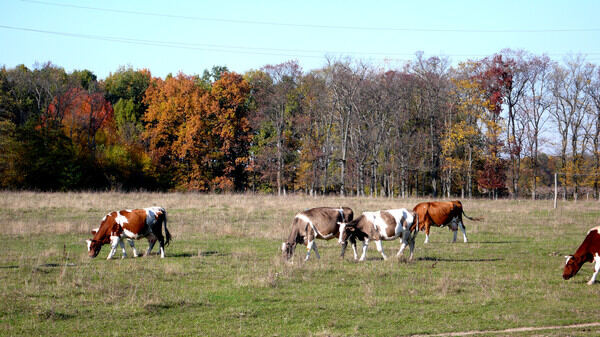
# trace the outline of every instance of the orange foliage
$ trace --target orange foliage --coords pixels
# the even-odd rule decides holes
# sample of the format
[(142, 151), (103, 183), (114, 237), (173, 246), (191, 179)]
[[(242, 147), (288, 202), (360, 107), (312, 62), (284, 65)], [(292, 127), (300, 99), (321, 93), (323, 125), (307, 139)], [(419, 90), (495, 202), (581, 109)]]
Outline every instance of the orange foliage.
[(245, 106), (250, 89), (246, 81), (238, 74), (226, 73), (208, 90), (197, 84), (195, 77), (180, 73), (175, 77), (169, 77), (164, 80), (157, 78), (152, 79), (144, 101), (149, 106), (144, 118), (147, 127), (142, 136), (147, 141), (152, 160), (163, 171), (174, 171), (177, 188), (204, 191), (212, 189), (231, 190), (237, 183), (236, 176), (247, 161), (247, 149), (250, 138), (250, 129)]

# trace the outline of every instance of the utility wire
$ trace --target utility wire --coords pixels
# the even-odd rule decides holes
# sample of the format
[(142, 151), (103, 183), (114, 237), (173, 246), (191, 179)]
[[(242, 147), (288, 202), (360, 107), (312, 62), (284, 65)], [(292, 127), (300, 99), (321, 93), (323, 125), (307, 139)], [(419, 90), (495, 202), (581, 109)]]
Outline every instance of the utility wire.
[[(52, 35), (93, 40), (115, 42), (126, 44), (162, 47), (193, 50), (200, 50), (218, 52), (237, 53), (261, 55), (306, 58), (323, 58), (323, 55), (365, 55), (378, 56), (387, 61), (407, 61), (410, 59), (398, 57), (411, 57), (415, 54), (405, 53), (381, 52), (332, 51), (322, 50), (312, 50), (290, 49), (238, 46), (209, 44), (138, 39), (131, 38), (75, 33), (63, 32), (11, 26), (4, 25), (0, 25), (0, 29), (4, 29), (45, 34)], [(445, 54), (446, 57), (484, 57), (489, 55), (483, 54)], [(600, 56), (600, 53), (586, 53), (587, 56)], [(563, 56), (568, 54), (548, 54), (548, 55)]]
[(23, 2), (66, 8), (71, 8), (123, 14), (147, 16), (189, 20), (252, 25), (261, 25), (287, 27), (339, 30), (389, 31), (418, 32), (438, 33), (442, 32), (455, 33), (546, 33), (569, 32), (599, 32), (600, 28), (588, 28), (524, 29), (498, 29), (494, 30), (476, 29), (440, 28), (389, 27), (349, 26), (323, 25), (313, 24), (289, 23), (245, 20), (214, 18), (194, 16), (178, 15), (118, 9), (77, 5), (36, 0), (20, 0)]

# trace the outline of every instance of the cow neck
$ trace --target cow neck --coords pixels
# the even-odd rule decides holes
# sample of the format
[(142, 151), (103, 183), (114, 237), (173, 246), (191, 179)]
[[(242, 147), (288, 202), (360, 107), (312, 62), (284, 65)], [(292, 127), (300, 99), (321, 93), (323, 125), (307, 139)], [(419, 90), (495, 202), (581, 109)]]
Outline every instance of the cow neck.
[(299, 230), (297, 227), (296, 223), (294, 221), (294, 225), (292, 226), (292, 230), (288, 237), (287, 242), (290, 245), (295, 245), (297, 241), (298, 233), (299, 235)]
[(93, 238), (93, 240), (99, 241), (103, 241), (108, 242), (110, 239), (110, 233), (107, 232), (112, 228), (111, 224), (114, 220), (112, 216), (110, 215), (109, 214), (104, 222), (103, 222)]
[(593, 261), (594, 257), (593, 256), (592, 250), (598, 250), (600, 245), (600, 235), (597, 229), (594, 229), (589, 232), (584, 240), (575, 253), (574, 257), (578, 263), (581, 261), (581, 263)]

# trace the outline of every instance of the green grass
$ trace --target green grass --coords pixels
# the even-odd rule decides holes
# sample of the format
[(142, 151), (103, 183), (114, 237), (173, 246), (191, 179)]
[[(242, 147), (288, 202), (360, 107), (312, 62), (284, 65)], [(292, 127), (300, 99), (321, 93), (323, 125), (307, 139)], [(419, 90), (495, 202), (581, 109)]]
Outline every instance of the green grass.
[[(361, 211), (412, 206), (421, 200), (398, 200), (363, 198), (329, 198), (201, 195), (195, 194), (124, 194), (112, 193), (50, 194), (1, 192), (0, 198), (0, 262), (0, 335), (208, 335), (212, 336), (251, 335), (305, 336), (352, 335), (386, 336), (562, 325), (597, 321), (600, 313), (597, 303), (600, 285), (586, 286), (593, 268), (588, 263), (570, 282), (562, 279), (563, 255), (573, 253), (589, 229), (597, 224), (598, 204), (594, 202), (560, 203), (558, 210), (551, 210), (552, 202), (463, 200), (464, 209), (470, 216), (485, 217), (481, 222), (465, 221), (470, 243), (450, 243), (452, 235), (447, 229), (433, 228), (429, 245), (424, 245), (422, 232), (417, 238), (415, 261), (409, 263), (393, 258), (383, 261), (373, 245), (369, 249), (367, 262), (357, 263), (351, 260), (351, 249), (342, 261), (337, 243), (317, 241), (322, 258), (304, 263), (305, 247), (299, 245), (292, 265), (282, 261), (279, 249), (295, 213), (307, 207), (348, 205), (357, 213)], [(166, 206), (169, 216), (169, 228), (174, 237), (164, 260), (157, 257), (104, 260), (109, 250), (106, 245), (96, 259), (87, 258), (84, 240), (90, 236), (85, 232), (98, 225), (105, 213), (116, 209), (156, 205)], [(600, 332), (599, 328), (522, 332), (517, 335), (588, 335)], [(384, 242), (387, 255), (394, 256), (401, 242)], [(146, 240), (135, 243), (142, 252), (147, 246)]]

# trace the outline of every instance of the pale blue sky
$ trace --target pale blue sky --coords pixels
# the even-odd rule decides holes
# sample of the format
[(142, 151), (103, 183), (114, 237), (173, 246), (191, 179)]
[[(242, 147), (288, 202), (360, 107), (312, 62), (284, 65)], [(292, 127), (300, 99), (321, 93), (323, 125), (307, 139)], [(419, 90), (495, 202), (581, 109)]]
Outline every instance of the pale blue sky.
[(41, 0), (0, 0), (0, 64), (10, 68), (20, 63), (28, 66), (49, 61), (69, 71), (89, 69), (102, 79), (123, 65), (150, 69), (153, 75), (163, 77), (169, 73), (197, 74), (215, 65), (223, 65), (239, 73), (296, 58), (305, 71), (325, 65), (325, 55), (338, 56), (342, 55), (395, 67), (414, 57), (415, 52), (422, 51), (428, 56), (449, 56), (454, 63), (490, 55), (504, 48), (523, 49), (536, 54), (547, 53), (552, 59), (560, 60), (567, 55), (581, 53), (591, 62), (600, 64), (600, 1), (327, 1), (323, 0), (285, 1), (169, 1), (147, 0), (143, 1)]

